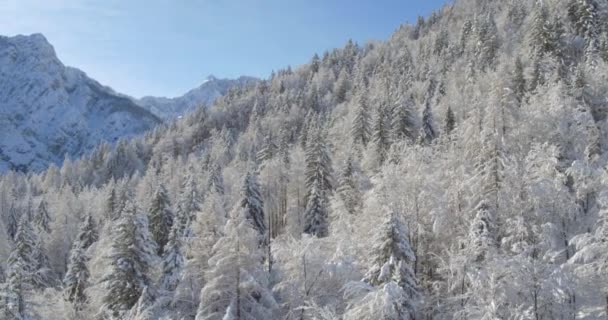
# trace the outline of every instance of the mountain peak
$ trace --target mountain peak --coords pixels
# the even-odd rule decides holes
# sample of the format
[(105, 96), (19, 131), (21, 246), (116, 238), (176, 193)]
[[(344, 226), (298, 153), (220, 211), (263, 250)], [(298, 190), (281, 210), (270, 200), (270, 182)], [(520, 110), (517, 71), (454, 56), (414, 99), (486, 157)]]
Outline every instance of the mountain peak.
[(217, 77), (212, 74), (211, 74), (207, 76), (203, 82), (203, 83), (208, 82), (217, 81), (218, 79)]

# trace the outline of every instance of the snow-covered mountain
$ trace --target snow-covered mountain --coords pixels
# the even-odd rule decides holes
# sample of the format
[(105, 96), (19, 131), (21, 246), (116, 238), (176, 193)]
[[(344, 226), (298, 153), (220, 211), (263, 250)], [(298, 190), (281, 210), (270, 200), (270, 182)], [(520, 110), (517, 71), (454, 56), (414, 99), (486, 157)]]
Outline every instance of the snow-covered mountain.
[(134, 136), (153, 127), (161, 122), (160, 118), (138, 105), (130, 98), (120, 95), (90, 78), (83, 72), (77, 69), (65, 66), (57, 57), (53, 47), (40, 33), (28, 36), (0, 37), (0, 127), (0, 172), (11, 168), (19, 170), (40, 170), (45, 168), (51, 163), (60, 163), (66, 155), (72, 157), (84, 154), (102, 141), (114, 142), (122, 137)]
[(141, 106), (163, 119), (171, 119), (185, 114), (192, 111), (196, 108), (202, 105), (209, 105), (217, 98), (224, 95), (232, 88), (236, 86), (244, 86), (252, 84), (259, 80), (252, 77), (243, 76), (236, 79), (219, 79), (211, 75), (206, 78), (200, 86), (187, 92), (182, 96), (173, 98), (157, 97), (145, 97), (135, 101)]

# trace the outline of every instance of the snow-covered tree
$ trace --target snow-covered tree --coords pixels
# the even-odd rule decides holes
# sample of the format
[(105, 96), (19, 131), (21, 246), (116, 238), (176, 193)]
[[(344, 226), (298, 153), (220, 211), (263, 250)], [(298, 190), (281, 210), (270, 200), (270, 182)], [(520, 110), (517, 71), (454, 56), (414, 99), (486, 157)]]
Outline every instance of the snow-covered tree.
[(51, 220), (51, 218), (47, 208), (47, 205), (45, 200), (41, 200), (34, 215), (33, 220), (34, 224), (41, 230), (47, 233), (47, 234), (51, 232), (50, 226)]
[(87, 249), (94, 243), (99, 239), (99, 233), (97, 229), (97, 226), (94, 219), (90, 213), (85, 218), (80, 227), (79, 233), (78, 233), (76, 242), (80, 245), (83, 250)]
[(274, 318), (273, 314), (278, 305), (268, 287), (268, 276), (261, 263), (264, 253), (258, 245), (258, 230), (252, 225), (246, 208), (234, 211), (226, 226), (224, 235), (213, 248), (214, 255), (209, 261), (209, 268), (206, 273), (207, 283), (201, 291), (199, 308), (195, 320), (207, 320), (270, 319)]
[(239, 206), (246, 211), (246, 216), (257, 231), (261, 235), (265, 234), (266, 228), (263, 198), (262, 198), (259, 185), (257, 181), (257, 177), (248, 171), (243, 180), (240, 194), (241, 198)]
[(404, 103), (398, 105), (394, 108), (391, 120), (392, 134), (393, 139), (397, 141), (404, 139), (409, 139), (410, 142), (414, 142), (416, 133), (417, 133), (415, 125), (416, 125), (414, 113), (413, 108), (413, 103), (410, 98), (405, 100)]
[(170, 231), (174, 221), (173, 213), (171, 209), (171, 204), (166, 189), (161, 183), (157, 188), (151, 199), (151, 203), (148, 210), (149, 210), (148, 217), (150, 232), (154, 241), (155, 241), (157, 245), (158, 255), (162, 254), (164, 247), (167, 243)]
[(427, 143), (431, 143), (437, 136), (430, 103), (427, 103), (423, 112), (422, 117), (422, 126), (421, 130), (423, 141)]
[(365, 147), (370, 140), (371, 133), (369, 109), (367, 97), (365, 93), (359, 94), (356, 99), (356, 104), (355, 115), (352, 123), (350, 132), (354, 143), (360, 144)]
[(107, 317), (119, 319), (135, 305), (144, 289), (151, 284), (149, 272), (155, 260), (155, 244), (148, 230), (147, 220), (145, 216), (140, 214), (132, 201), (128, 201), (119, 218), (112, 229), (112, 245), (107, 258), (109, 265), (107, 271), (102, 280), (104, 287), (103, 303), (102, 310)]
[(182, 253), (182, 242), (179, 227), (175, 224), (171, 230), (167, 245), (165, 246), (162, 258), (162, 264), (161, 287), (164, 290), (171, 292), (175, 290), (180, 280), (181, 274), (184, 264), (184, 257)]
[(346, 296), (351, 301), (346, 315), (347, 319), (368, 319), (374, 317), (385, 319), (411, 319), (415, 317), (417, 300), (420, 296), (417, 281), (412, 266), (415, 260), (415, 256), (407, 239), (407, 231), (404, 225), (393, 212), (389, 212), (388, 217), (379, 229), (373, 240), (372, 259), (372, 265), (362, 282), (349, 284), (346, 289)]
[(73, 304), (77, 310), (88, 300), (85, 290), (89, 285), (89, 281), (90, 273), (87, 265), (88, 259), (84, 250), (84, 246), (80, 241), (76, 241), (73, 246), (68, 264), (67, 271), (63, 280), (65, 299)]

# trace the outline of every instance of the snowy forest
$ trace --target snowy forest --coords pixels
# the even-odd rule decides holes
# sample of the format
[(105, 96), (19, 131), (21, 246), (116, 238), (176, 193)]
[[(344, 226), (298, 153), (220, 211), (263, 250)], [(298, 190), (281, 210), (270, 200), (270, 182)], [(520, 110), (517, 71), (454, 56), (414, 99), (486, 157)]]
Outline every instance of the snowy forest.
[(88, 155), (38, 173), (9, 172), (0, 177), (0, 318), (8, 320), (102, 319), (249, 320), (343, 320), (608, 319), (608, 2), (603, 0), (458, 0), (411, 24), (401, 25), (387, 41), (359, 44), (349, 41), (342, 47), (313, 56), (308, 64), (279, 70), (263, 81), (233, 89), (213, 103), (139, 137), (99, 146)]

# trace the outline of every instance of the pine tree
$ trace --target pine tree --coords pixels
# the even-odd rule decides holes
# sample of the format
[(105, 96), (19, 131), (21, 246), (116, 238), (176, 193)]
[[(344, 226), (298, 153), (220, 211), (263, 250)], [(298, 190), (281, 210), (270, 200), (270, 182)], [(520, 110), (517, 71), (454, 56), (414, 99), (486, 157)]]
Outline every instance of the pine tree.
[(245, 176), (241, 190), (241, 196), (240, 207), (245, 210), (247, 218), (260, 235), (264, 235), (266, 232), (265, 216), (263, 199), (260, 192), (260, 187), (255, 174), (248, 172)]
[(88, 214), (84, 220), (81, 224), (79, 232), (77, 236), (77, 242), (81, 247), (84, 250), (88, 249), (92, 244), (98, 240), (99, 236), (97, 229), (96, 223), (91, 214)]
[(176, 289), (179, 282), (182, 269), (184, 265), (184, 257), (182, 253), (182, 242), (181, 242), (179, 226), (176, 223), (172, 228), (167, 245), (165, 246), (162, 261), (161, 289), (171, 292)]
[(415, 122), (414, 113), (412, 109), (412, 100), (411, 98), (401, 105), (397, 105), (393, 110), (391, 128), (392, 126), (392, 133), (393, 139), (397, 141), (400, 140), (407, 139), (412, 143), (415, 139), (416, 131), (415, 126)]
[(65, 297), (65, 299), (73, 304), (78, 311), (87, 301), (87, 296), (84, 290), (88, 287), (90, 274), (87, 266), (88, 258), (84, 251), (84, 244), (77, 240), (73, 245), (70, 256), (66, 274), (63, 281)]
[(367, 97), (365, 93), (363, 93), (357, 96), (357, 102), (355, 114), (351, 128), (351, 135), (354, 143), (366, 146), (370, 139), (371, 132), (370, 125), (370, 118), (368, 110), (368, 106)]
[(170, 201), (165, 188), (162, 184), (159, 184), (152, 198), (148, 216), (150, 231), (152, 237), (157, 244), (158, 254), (161, 255), (165, 245), (167, 243), (169, 234), (174, 221)]
[(155, 260), (155, 243), (149, 234), (146, 217), (138, 213), (136, 208), (132, 201), (128, 201), (122, 211), (120, 217), (114, 224), (111, 251), (107, 257), (110, 265), (102, 280), (105, 290), (103, 297), (103, 309), (107, 316), (113, 319), (119, 319), (135, 305), (144, 289), (151, 283), (148, 273)]
[(372, 259), (372, 266), (362, 281), (370, 287), (364, 286), (363, 294), (356, 289), (362, 285), (355, 284), (346, 289), (347, 296), (352, 300), (346, 315), (347, 319), (366, 319), (375, 318), (400, 320), (413, 318), (416, 310), (416, 303), (420, 296), (416, 278), (412, 266), (416, 258), (407, 239), (407, 230), (394, 212), (390, 212), (388, 217), (378, 231), (373, 240), (373, 251), (375, 255)]
[(47, 234), (51, 232), (50, 226), (51, 218), (47, 209), (47, 206), (45, 200), (41, 200), (33, 218), (34, 224), (41, 230), (47, 233)]
[(234, 211), (225, 228), (225, 235), (217, 241), (213, 249), (214, 254), (209, 261), (210, 268), (206, 271), (206, 277), (208, 281), (201, 291), (200, 298), (201, 299), (195, 320), (260, 319), (275, 319), (273, 312), (278, 306), (268, 287), (268, 276), (261, 263), (264, 254), (258, 244), (259, 237), (257, 228), (251, 224), (248, 211), (244, 209)]
[(427, 102), (426, 106), (423, 112), (422, 119), (422, 137), (424, 141), (429, 145), (437, 136), (435, 129), (434, 124), (433, 116), (431, 108), (430, 103)]
[(456, 123), (455, 116), (450, 106), (448, 106), (446, 113), (445, 120), (444, 131), (446, 135), (450, 135), (455, 128), (456, 127)]

